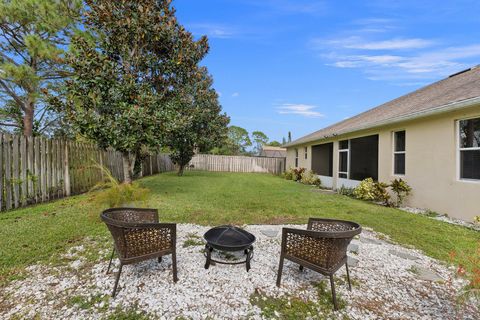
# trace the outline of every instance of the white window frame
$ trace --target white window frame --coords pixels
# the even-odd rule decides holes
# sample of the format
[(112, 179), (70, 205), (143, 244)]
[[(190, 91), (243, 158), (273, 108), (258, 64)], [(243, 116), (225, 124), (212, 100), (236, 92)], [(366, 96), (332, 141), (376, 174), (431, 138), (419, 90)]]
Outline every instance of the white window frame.
[[(392, 175), (395, 176), (404, 177), (406, 174), (406, 152), (407, 138), (407, 134), (405, 129), (401, 129), (403, 130), (397, 130), (393, 132), (392, 133), (393, 139), (392, 137), (393, 143), (392, 148), (393, 152), (392, 167)], [(402, 174), (395, 173), (395, 155), (398, 154), (404, 154), (405, 156), (405, 172)], [(399, 132), (405, 132), (405, 147), (404, 151), (396, 151), (396, 133), (398, 133)]]
[(308, 158), (308, 147), (304, 147), (304, 159), (307, 160)]
[[(338, 143), (339, 147), (338, 154), (339, 163), (338, 161), (338, 178), (343, 179), (349, 179), (350, 165), (350, 139), (346, 140), (341, 140), (342, 141), (346, 141), (348, 142), (348, 146), (347, 149), (340, 149), (340, 141)], [(340, 154), (343, 153), (347, 153), (347, 170), (346, 172), (342, 171), (340, 171)], [(341, 174), (345, 174), (346, 176), (346, 178), (340, 177)]]
[(295, 148), (295, 167), (298, 167), (299, 163), (299, 153), (298, 148)]
[(456, 121), (455, 125), (456, 145), (456, 158), (457, 162), (456, 169), (457, 181), (463, 182), (480, 184), (480, 179), (474, 179), (462, 178), (461, 175), (461, 152), (464, 151), (475, 151), (480, 150), (480, 147), (474, 147), (466, 148), (460, 147), (461, 143), (460, 125), (460, 121), (462, 121), (474, 119), (480, 119), (480, 115), (476, 115), (478, 116), (467, 117), (469, 118), (463, 118)]

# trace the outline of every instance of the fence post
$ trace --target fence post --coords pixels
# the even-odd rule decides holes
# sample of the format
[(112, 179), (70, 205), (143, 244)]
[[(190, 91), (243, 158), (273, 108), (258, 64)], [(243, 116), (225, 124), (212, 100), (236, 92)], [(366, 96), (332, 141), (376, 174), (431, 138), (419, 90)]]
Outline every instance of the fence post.
[(65, 194), (66, 196), (70, 196), (71, 192), (70, 180), (69, 163), (69, 153), (68, 151), (69, 141), (67, 140), (64, 145), (64, 161), (63, 165), (64, 175), (64, 180)]

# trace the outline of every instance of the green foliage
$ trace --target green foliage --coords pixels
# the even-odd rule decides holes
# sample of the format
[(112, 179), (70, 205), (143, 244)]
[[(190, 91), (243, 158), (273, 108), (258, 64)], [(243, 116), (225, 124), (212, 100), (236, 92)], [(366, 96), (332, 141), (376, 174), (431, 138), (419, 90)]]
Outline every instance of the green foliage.
[(267, 143), (268, 146), (281, 147), (282, 145), (281, 143), (275, 140)]
[(318, 187), (321, 185), (321, 181), (319, 177), (311, 170), (307, 170), (309, 171), (304, 171), (301, 175), (301, 177), (300, 182), (307, 185), (314, 185)]
[(101, 206), (113, 207), (130, 206), (136, 203), (144, 203), (149, 198), (150, 192), (147, 188), (143, 188), (136, 182), (130, 184), (124, 183), (120, 183), (111, 173), (108, 169), (100, 165), (96, 165), (103, 173), (106, 178), (104, 182), (97, 184), (92, 190), (102, 189), (95, 199), (96, 203)]
[(373, 178), (366, 178), (354, 189), (353, 193), (356, 198), (361, 200), (372, 201), (378, 201), (384, 203), (385, 205), (389, 205), (390, 196), (387, 190), (388, 185), (384, 183), (373, 181)]
[(61, 1), (53, 0), (10, 0), (12, 1), (0, 1), (0, 98), (4, 103), (0, 103), (0, 128), (13, 128), (17, 131), (21, 131), (27, 136), (44, 133), (51, 125), (57, 122), (57, 117), (45, 103), (45, 93), (55, 94), (59, 81), (67, 76), (69, 71), (64, 60), (64, 50), (79, 19), (82, 8), (82, 0)]
[(293, 180), (294, 178), (294, 169), (290, 167), (290, 168), (285, 171), (284, 174), (284, 178), (287, 180)]
[[(392, 206), (394, 205), (398, 207), (402, 205), (405, 197), (409, 195), (411, 191), (411, 187), (402, 179), (398, 179), (392, 180), (390, 184), (385, 184), (387, 183), (373, 181), (373, 178), (367, 178), (362, 181), (354, 190), (354, 196), (358, 199), (369, 201), (374, 201), (381, 202), (387, 206)], [(391, 197), (388, 190), (389, 186), (396, 197), (395, 204), (390, 201)]]
[(302, 178), (303, 173), (306, 171), (306, 168), (302, 168), (303, 167), (299, 168), (293, 168), (293, 180), (296, 181), (300, 181)]
[(474, 223), (480, 224), (480, 216), (475, 216), (474, 219)]
[(212, 87), (213, 81), (206, 68), (202, 67), (197, 70), (195, 75), (196, 81), (185, 87), (179, 95), (169, 104), (170, 108), (167, 113), (165, 121), (166, 131), (165, 143), (170, 149), (170, 159), (179, 166), (178, 174), (182, 176), (184, 168), (192, 158), (195, 152), (195, 149), (203, 151), (208, 150), (218, 145), (225, 140), (229, 119), (226, 115), (221, 113), (221, 107), (218, 101), (218, 95)]
[(208, 51), (207, 39), (203, 37), (196, 41), (178, 22), (168, 0), (128, 0), (124, 1), (106, 0), (86, 0), (87, 9), (84, 18), (85, 29), (76, 33), (71, 42), (71, 46), (67, 59), (74, 72), (72, 79), (65, 84), (66, 100), (52, 99), (58, 109), (65, 113), (67, 118), (73, 125), (73, 129), (81, 135), (96, 142), (102, 148), (111, 147), (123, 153), (125, 181), (130, 182), (137, 154), (142, 147), (156, 148), (161, 145), (165, 136), (166, 125), (164, 122), (168, 112), (169, 102), (183, 90), (185, 86), (195, 81), (194, 75), (198, 64)]
[(355, 197), (354, 190), (355, 192), (355, 188), (347, 187), (346, 188), (343, 184), (341, 187), (337, 189), (337, 192), (342, 195), (344, 195), (350, 197)]
[(399, 207), (403, 204), (404, 200), (410, 193), (412, 189), (411, 188), (405, 181), (400, 178), (401, 179), (396, 179), (391, 181), (390, 186), (391, 190), (393, 191), (396, 196), (396, 206)]
[(261, 131), (253, 131), (252, 134), (252, 138), (254, 145), (254, 151), (257, 155), (258, 154), (261, 152), (262, 148), (262, 146), (267, 144), (269, 139), (267, 135)]
[(226, 155), (238, 155), (247, 154), (246, 148), (252, 145), (248, 132), (246, 129), (233, 125), (228, 127), (227, 138), (223, 142), (220, 147), (214, 148), (209, 152), (213, 154)]
[(450, 252), (450, 261), (458, 267), (456, 271), (457, 275), (467, 280), (468, 283), (460, 294), (460, 302), (466, 303), (470, 300), (475, 300), (480, 307), (480, 241), (478, 241), (476, 245), (476, 249), (472, 254), (471, 252), (467, 253), (462, 250), (457, 250)]

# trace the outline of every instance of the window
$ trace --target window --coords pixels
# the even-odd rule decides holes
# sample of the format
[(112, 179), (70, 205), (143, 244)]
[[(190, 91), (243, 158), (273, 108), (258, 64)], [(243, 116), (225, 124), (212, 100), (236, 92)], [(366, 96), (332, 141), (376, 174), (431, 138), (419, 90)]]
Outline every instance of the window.
[(307, 159), (308, 157), (308, 149), (306, 146), (304, 149), (304, 158)]
[(403, 175), (405, 174), (406, 148), (406, 132), (404, 131), (396, 131), (398, 132), (394, 132), (394, 174), (397, 175)]
[(312, 169), (316, 174), (324, 176), (333, 177), (333, 142), (324, 144), (312, 146), (311, 153), (311, 161)]
[(480, 118), (464, 120), (459, 121), (459, 131), (460, 175), (460, 179), (471, 179), (480, 180)]
[(339, 178), (348, 178), (349, 156), (349, 140), (344, 140), (339, 142), (339, 175), (338, 173)]
[(295, 167), (298, 167), (298, 159), (299, 153), (297, 148), (295, 148)]
[(366, 178), (371, 178), (376, 181), (378, 178), (378, 135), (373, 135), (351, 139), (349, 143), (348, 179), (360, 181)]

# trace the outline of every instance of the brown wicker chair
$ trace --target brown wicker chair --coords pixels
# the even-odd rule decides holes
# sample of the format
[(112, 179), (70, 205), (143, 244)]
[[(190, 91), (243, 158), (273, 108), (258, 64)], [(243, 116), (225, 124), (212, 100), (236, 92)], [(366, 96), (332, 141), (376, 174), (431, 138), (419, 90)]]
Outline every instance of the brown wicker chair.
[(307, 230), (294, 229), (290, 228), (283, 228), (282, 237), (281, 253), (277, 278), (277, 286), (280, 286), (284, 260), (287, 259), (296, 263), (300, 264), (300, 271), (305, 267), (330, 277), (330, 280), (334, 309), (338, 310), (333, 275), (341, 266), (345, 265), (347, 273), (347, 277), (349, 290), (351, 290), (351, 286), (347, 261), (347, 248), (353, 237), (361, 232), (361, 227), (356, 223), (347, 221), (315, 218), (310, 218), (308, 222)]
[(111, 297), (115, 297), (118, 284), (123, 265), (131, 264), (150, 259), (158, 258), (159, 263), (163, 255), (172, 254), (173, 281), (177, 283), (176, 248), (176, 224), (172, 223), (159, 223), (157, 209), (123, 208), (113, 208), (104, 211), (101, 215), (101, 219), (104, 221), (111, 233), (114, 240), (114, 247), (107, 270), (108, 275), (115, 252), (120, 260), (120, 265)]

